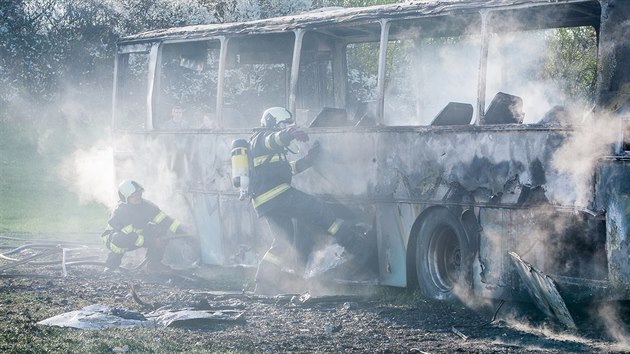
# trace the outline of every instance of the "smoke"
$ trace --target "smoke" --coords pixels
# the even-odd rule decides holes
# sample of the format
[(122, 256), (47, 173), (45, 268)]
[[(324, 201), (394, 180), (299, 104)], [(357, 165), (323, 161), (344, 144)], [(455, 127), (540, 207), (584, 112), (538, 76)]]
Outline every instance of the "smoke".
[[(630, 349), (630, 334), (627, 327), (624, 325), (623, 310), (614, 302), (601, 303), (590, 309), (589, 318), (594, 319), (600, 323), (587, 322), (590, 328), (597, 328), (600, 324), (613, 341), (611, 344), (607, 339), (605, 342), (600, 342), (601, 338), (595, 340), (585, 336), (581, 336), (575, 333), (569, 333), (560, 328), (555, 325), (549, 323), (537, 324), (533, 324), (530, 318), (524, 317), (524, 313), (520, 311), (511, 311), (504, 314), (502, 318), (506, 325), (514, 330), (555, 341), (580, 345), (586, 350), (609, 352), (628, 352)], [(497, 343), (506, 343), (503, 339), (497, 338)], [(529, 346), (528, 349), (534, 349)]]
[(534, 325), (530, 323), (527, 319), (521, 317), (521, 315), (515, 312), (506, 313), (504, 320), (507, 325), (515, 330), (556, 341), (561, 342), (569, 342), (586, 345), (593, 345), (592, 341), (586, 338), (559, 330), (558, 328), (548, 324)]
[(394, 58), (388, 76), (385, 97), (385, 124), (390, 125), (428, 125), (435, 116), (450, 102), (474, 103), (476, 99), (477, 77), (479, 58), (479, 36), (466, 36), (447, 38), (415, 38), (418, 32), (412, 31), (404, 31), (403, 37), (413, 38), (408, 40), (391, 41), (388, 48), (388, 54)]
[(549, 109), (555, 105), (565, 103), (567, 98), (560, 88), (558, 83), (551, 80), (542, 79), (542, 72), (548, 51), (548, 43), (543, 31), (532, 31), (530, 32), (512, 32), (493, 37), (490, 41), (487, 70), (487, 87), (486, 106), (490, 104), (495, 93), (504, 92), (523, 98), (524, 123), (537, 123)]
[(134, 180), (141, 184), (145, 190), (143, 197), (155, 203), (167, 214), (180, 220), (190, 231), (194, 230), (193, 220), (187, 196), (188, 182), (186, 178), (188, 174), (190, 155), (184, 150), (184, 146), (178, 146), (177, 142), (184, 142), (185, 137), (179, 135), (173, 136), (158, 136), (153, 139), (138, 135), (130, 135), (123, 138), (117, 138), (114, 143), (116, 148), (115, 153), (116, 167), (114, 184), (109, 184), (112, 190), (122, 181), (128, 179)]
[(627, 352), (630, 351), (630, 333), (627, 327), (624, 326), (624, 320), (621, 315), (622, 309), (614, 303), (601, 303), (596, 309), (596, 315), (600, 320), (608, 334), (609, 334), (616, 343), (611, 349), (617, 351), (623, 351)]
[(574, 113), (567, 115), (573, 128), (569, 136), (553, 155), (552, 164), (561, 174), (566, 176), (575, 187), (575, 207), (588, 207), (588, 201), (591, 200), (594, 171), (598, 159), (605, 155), (612, 152), (612, 148), (617, 136), (618, 123), (609, 116), (590, 114), (583, 118)]
[(115, 203), (116, 195), (112, 188), (114, 185), (114, 176), (113, 153), (111, 146), (102, 139), (92, 147), (87, 149), (78, 149), (67, 157), (63, 159), (59, 169), (59, 173), (70, 186), (70, 190), (78, 196), (80, 203), (84, 204), (90, 202), (95, 202), (110, 208)]

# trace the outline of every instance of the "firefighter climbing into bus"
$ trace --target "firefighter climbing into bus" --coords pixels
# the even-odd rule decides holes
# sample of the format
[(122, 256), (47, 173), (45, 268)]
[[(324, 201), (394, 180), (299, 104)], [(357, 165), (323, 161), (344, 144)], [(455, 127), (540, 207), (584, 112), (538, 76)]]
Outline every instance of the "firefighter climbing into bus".
[[(233, 141), (232, 157), (233, 179), (234, 186), (240, 188), (242, 197), (249, 197), (258, 216), (266, 220), (274, 238), (271, 246), (259, 263), (255, 280), (257, 293), (275, 293), (293, 290), (292, 286), (302, 278), (294, 269), (304, 266), (305, 254), (292, 258), (293, 249), (291, 246), (294, 234), (294, 220), (298, 223), (303, 223), (314, 229), (326, 232), (356, 260), (363, 259), (362, 255), (372, 247), (366, 228), (355, 224), (351, 224), (334, 213), (329, 203), (295, 188), (291, 184), (292, 176), (304, 171), (312, 166), (321, 153), (321, 146), (316, 141), (303, 157), (291, 162), (287, 155), (293, 152), (289, 147), (292, 141), (307, 142), (309, 138), (308, 134), (297, 126), (291, 113), (285, 107), (273, 107), (264, 111), (259, 127), (248, 142), (242, 139)], [(309, 237), (301, 233), (297, 238)], [(301, 264), (293, 264), (296, 257)]]
[(105, 264), (105, 272), (116, 270), (120, 267), (123, 257), (127, 252), (141, 248), (146, 248), (146, 270), (150, 273), (158, 273), (171, 270), (161, 262), (165, 251), (165, 246), (169, 237), (177, 235), (185, 235), (184, 229), (180, 222), (164, 213), (156, 204), (143, 198), (144, 188), (137, 182), (133, 180), (123, 180), (118, 187), (119, 201), (108, 222), (106, 230), (102, 233), (101, 238), (109, 252)]

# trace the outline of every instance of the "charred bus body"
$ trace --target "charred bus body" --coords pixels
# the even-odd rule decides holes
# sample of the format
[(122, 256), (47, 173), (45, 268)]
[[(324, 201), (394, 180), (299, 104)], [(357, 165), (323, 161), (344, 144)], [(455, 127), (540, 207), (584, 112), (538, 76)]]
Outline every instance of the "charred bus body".
[[(148, 185), (170, 181), (179, 188), (202, 241), (202, 261), (211, 264), (254, 264), (269, 238), (247, 202), (240, 201), (230, 181), (230, 145), (233, 140), (249, 136), (265, 108), (286, 105), (323, 149), (321, 162), (294, 180), (298, 189), (335, 199), (361, 212), (361, 218), (373, 223), (377, 233), (379, 281), (383, 285), (404, 286), (419, 285), (426, 295), (440, 299), (452, 298), (461, 289), (492, 298), (521, 299), (533, 294), (529, 283), (540, 281), (519, 273), (518, 268), (533, 269), (554, 282), (566, 301), (585, 301), (595, 298), (630, 298), (630, 163), (623, 140), (630, 89), (630, 5), (627, 1), (543, 0), (474, 0), (420, 2), (351, 9), (335, 9), (243, 23), (203, 25), (146, 32), (126, 38), (118, 46), (114, 97), (115, 157), (118, 177), (142, 178)], [(184, 106), (191, 129), (163, 130), (161, 124), (175, 104)]]

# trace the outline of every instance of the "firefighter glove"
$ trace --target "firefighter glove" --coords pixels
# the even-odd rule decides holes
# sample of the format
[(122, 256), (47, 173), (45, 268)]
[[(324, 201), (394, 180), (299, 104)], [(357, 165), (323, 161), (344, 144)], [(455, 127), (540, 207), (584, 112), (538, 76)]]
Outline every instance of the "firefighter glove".
[(287, 128), (287, 132), (291, 138), (296, 140), (298, 141), (305, 142), (309, 140), (308, 134), (302, 130), (298, 128), (294, 127)]

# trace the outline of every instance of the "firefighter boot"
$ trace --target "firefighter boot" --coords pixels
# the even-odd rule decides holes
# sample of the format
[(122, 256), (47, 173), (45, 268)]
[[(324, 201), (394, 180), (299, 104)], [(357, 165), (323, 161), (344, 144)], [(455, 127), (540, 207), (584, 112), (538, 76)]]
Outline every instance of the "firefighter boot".
[(105, 264), (104, 272), (108, 273), (113, 271), (119, 268), (122, 260), (123, 254), (113, 253), (115, 252), (110, 252), (107, 257)]

